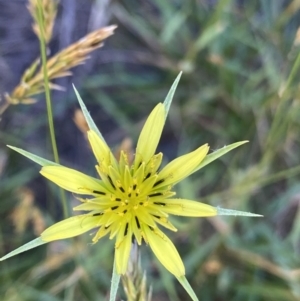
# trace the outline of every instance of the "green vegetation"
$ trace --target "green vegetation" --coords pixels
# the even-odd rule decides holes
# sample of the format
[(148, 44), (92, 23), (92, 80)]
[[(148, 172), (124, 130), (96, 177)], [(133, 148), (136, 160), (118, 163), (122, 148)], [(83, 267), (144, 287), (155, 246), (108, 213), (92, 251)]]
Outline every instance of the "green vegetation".
[[(224, 301), (300, 301), (300, 210), (299, 157), (300, 129), (299, 70), (300, 64), (299, 1), (232, 1), (228, 0), (210, 1), (141, 1), (123, 0), (111, 5), (112, 18), (109, 23), (119, 25), (114, 35), (107, 40), (99, 55), (110, 63), (95, 65), (92, 74), (83, 78), (76, 86), (105, 138), (117, 152), (120, 142), (127, 137), (137, 137), (145, 119), (155, 104), (164, 99), (173, 81), (182, 69), (183, 74), (177, 89), (159, 147), (164, 153), (166, 162), (207, 142), (213, 150), (244, 139), (250, 141), (188, 178), (177, 187), (177, 195), (217, 206), (262, 214), (265, 218), (233, 217), (198, 218), (180, 218), (171, 220), (179, 229), (178, 233), (167, 233), (177, 247), (186, 267), (186, 277), (201, 301), (219, 300)], [(39, 104), (12, 106), (4, 112), (0, 126), (0, 197), (1, 203), (0, 256), (35, 238), (44, 228), (63, 218), (59, 189), (40, 177), (36, 165), (4, 146), (10, 144), (52, 160), (50, 141), (49, 133), (43, 129), (47, 126), (44, 97), (40, 97)], [(0, 263), (0, 294), (3, 301), (28, 300), (65, 301), (106, 300), (110, 284), (113, 261), (113, 243), (105, 238), (95, 245), (90, 245), (91, 237), (87, 234), (72, 239), (55, 242), (32, 250)], [(69, 125), (73, 123), (70, 112), (76, 105), (75, 93), (70, 92), (71, 98), (57, 100), (52, 97), (59, 155), (62, 163), (93, 175), (95, 162), (82, 133)], [(148, 285), (152, 284), (155, 300), (187, 300), (188, 296), (176, 280), (154, 258), (146, 245), (141, 250), (141, 266), (146, 272)], [(70, 193), (66, 196), (70, 207), (78, 203)], [(38, 116), (34, 107), (44, 108)], [(121, 288), (120, 295), (125, 298)]]

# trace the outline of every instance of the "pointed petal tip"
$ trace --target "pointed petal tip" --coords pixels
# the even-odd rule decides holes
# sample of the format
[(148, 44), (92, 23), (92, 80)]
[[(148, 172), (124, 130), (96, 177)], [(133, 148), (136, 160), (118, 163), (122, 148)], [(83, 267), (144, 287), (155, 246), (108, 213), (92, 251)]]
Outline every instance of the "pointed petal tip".
[(256, 217), (263, 217), (263, 215), (247, 212), (234, 210), (230, 209), (226, 209), (218, 207), (217, 208), (217, 215), (222, 215), (235, 216), (239, 216)]
[(0, 261), (3, 261), (9, 258), (14, 256), (31, 249), (36, 247), (48, 243), (45, 241), (40, 237), (37, 238), (29, 242), (14, 250), (4, 256), (0, 258)]
[(189, 295), (193, 301), (199, 301), (199, 300), (190, 284), (189, 283), (186, 278), (185, 275), (183, 275), (179, 277), (176, 277), (177, 279)]

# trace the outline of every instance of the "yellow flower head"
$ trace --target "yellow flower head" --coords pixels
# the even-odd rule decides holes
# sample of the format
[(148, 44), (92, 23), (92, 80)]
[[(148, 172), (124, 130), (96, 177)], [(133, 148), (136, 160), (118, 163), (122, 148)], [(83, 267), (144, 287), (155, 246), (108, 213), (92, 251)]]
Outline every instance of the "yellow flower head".
[(96, 168), (101, 180), (95, 179), (74, 170), (61, 166), (46, 166), (42, 168), (41, 174), (61, 187), (76, 194), (90, 195), (90, 199), (81, 199), (83, 203), (73, 209), (75, 210), (88, 211), (88, 213), (66, 219), (50, 227), (41, 234), (42, 240), (47, 242), (75, 236), (94, 228), (98, 229), (93, 238), (93, 242), (97, 242), (101, 238), (106, 235), (111, 239), (116, 238), (115, 250), (117, 272), (123, 275), (126, 271), (132, 240), (135, 239), (139, 245), (144, 241), (149, 245), (162, 264), (175, 276), (180, 277), (185, 273), (182, 261), (175, 247), (168, 237), (161, 231), (160, 226), (176, 231), (178, 231), (169, 220), (169, 215), (194, 216), (213, 216), (217, 214), (217, 209), (211, 206), (190, 200), (174, 198), (175, 194), (172, 190), (174, 185), (194, 172), (196, 168), (208, 153), (209, 147), (205, 145), (188, 154), (175, 159), (159, 171), (162, 160), (162, 153), (155, 154), (164, 124), (166, 114), (164, 105), (160, 102), (153, 110), (147, 120), (139, 137), (133, 164), (129, 164), (127, 154), (122, 151), (118, 162), (114, 157), (106, 143), (93, 131), (88, 131), (88, 139), (98, 163)]
[(237, 142), (208, 155), (209, 148), (206, 144), (189, 153), (177, 158), (161, 169), (162, 153), (155, 154), (175, 89), (180, 77), (178, 75), (164, 103), (159, 103), (152, 111), (146, 121), (138, 140), (133, 164), (129, 162), (127, 154), (121, 150), (119, 161), (115, 158), (87, 111), (85, 106), (76, 90), (75, 91), (90, 129), (88, 133), (88, 139), (97, 161), (96, 169), (101, 179), (94, 178), (77, 171), (44, 159), (18, 148), (10, 147), (43, 166), (41, 174), (61, 187), (76, 194), (88, 196), (90, 198), (79, 198), (83, 203), (73, 209), (87, 212), (87, 213), (68, 218), (51, 226), (42, 233), (40, 237), (13, 251), (0, 259), (0, 261), (37, 246), (51, 241), (73, 237), (93, 229), (96, 230), (92, 240), (95, 243), (107, 234), (110, 239), (115, 239), (115, 260), (117, 273), (122, 275), (126, 272), (132, 241), (135, 240), (140, 246), (144, 242), (149, 245), (158, 259), (165, 267), (169, 271), (174, 274), (191, 295), (188, 284), (184, 276), (185, 272), (183, 263), (175, 247), (169, 238), (160, 229), (164, 227), (173, 231), (178, 231), (169, 220), (170, 215), (197, 217), (221, 215), (232, 215), (259, 216), (254, 214), (232, 210), (217, 208), (192, 200), (175, 198), (174, 185), (206, 165), (233, 149), (248, 141)]

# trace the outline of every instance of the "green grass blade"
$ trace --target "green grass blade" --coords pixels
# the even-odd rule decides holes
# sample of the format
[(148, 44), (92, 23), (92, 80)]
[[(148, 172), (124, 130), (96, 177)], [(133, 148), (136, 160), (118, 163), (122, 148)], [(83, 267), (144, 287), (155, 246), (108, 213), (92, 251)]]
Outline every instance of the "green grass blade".
[(40, 238), (42, 237), (39, 237), (27, 243), (11, 252), (1, 258), (0, 257), (0, 261), (2, 261), (14, 256), (21, 253), (39, 246), (44, 244), (47, 243)]

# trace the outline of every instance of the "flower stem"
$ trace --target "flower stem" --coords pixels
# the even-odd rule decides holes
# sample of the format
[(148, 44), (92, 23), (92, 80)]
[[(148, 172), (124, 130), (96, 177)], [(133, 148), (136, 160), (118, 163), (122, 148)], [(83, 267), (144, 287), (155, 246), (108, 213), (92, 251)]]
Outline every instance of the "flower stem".
[(113, 272), (111, 282), (110, 294), (110, 298), (109, 301), (114, 301), (116, 300), (116, 296), (120, 280), (120, 276), (117, 272), (116, 265), (116, 257), (114, 257)]
[[(59, 158), (55, 136), (55, 132), (54, 128), (52, 108), (50, 92), (48, 76), (47, 67), (46, 42), (45, 44), (44, 20), (43, 12), (42, 7), (42, 0), (39, 0), (38, 5), (38, 22), (39, 28), (41, 33), (39, 37), (40, 43), (40, 49), (44, 79), (44, 84), (46, 101), (47, 109), (48, 120), (50, 135), (52, 148), (54, 157), (54, 161), (59, 164)], [(66, 198), (64, 191), (60, 188), (60, 193), (62, 204), (65, 219), (68, 216), (68, 209), (67, 205)]]

